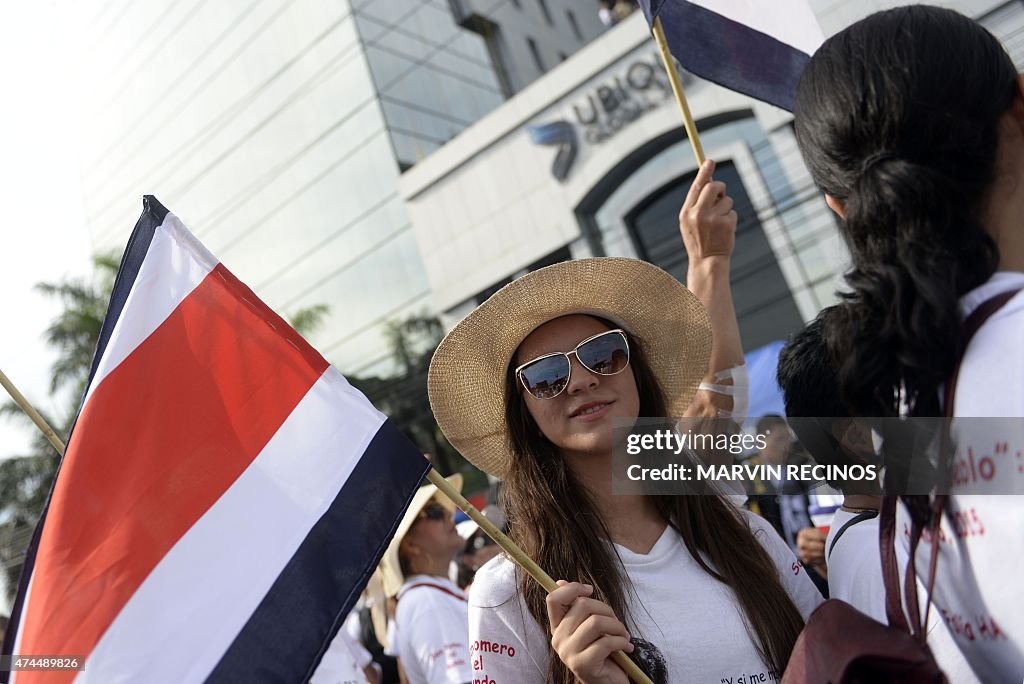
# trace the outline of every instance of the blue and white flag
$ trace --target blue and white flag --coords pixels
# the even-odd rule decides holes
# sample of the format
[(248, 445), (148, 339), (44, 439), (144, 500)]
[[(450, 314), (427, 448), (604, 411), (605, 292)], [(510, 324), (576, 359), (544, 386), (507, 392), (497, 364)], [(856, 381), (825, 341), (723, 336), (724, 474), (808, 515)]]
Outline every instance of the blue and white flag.
[(714, 83), (791, 111), (800, 74), (810, 57), (823, 41), (824, 36), (813, 12), (806, 0), (640, 0), (640, 5), (650, 25), (660, 17), (671, 53), (687, 71)]

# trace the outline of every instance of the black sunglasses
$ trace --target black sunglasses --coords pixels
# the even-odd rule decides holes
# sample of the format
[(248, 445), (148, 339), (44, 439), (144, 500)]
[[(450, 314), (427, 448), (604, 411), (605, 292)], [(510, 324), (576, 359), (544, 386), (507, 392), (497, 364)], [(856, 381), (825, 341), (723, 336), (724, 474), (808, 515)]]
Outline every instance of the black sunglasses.
[(583, 366), (593, 373), (606, 376), (618, 374), (628, 366), (630, 355), (628, 340), (624, 331), (620, 329), (614, 329), (589, 337), (578, 344), (573, 351), (565, 352), (556, 352), (538, 357), (514, 369), (516, 376), (526, 390), (537, 399), (551, 399), (562, 393), (568, 385), (571, 375), (572, 364), (569, 356), (574, 354)]
[(422, 508), (418, 517), (419, 519), (438, 520), (446, 520), (449, 516), (449, 512), (445, 507), (438, 503), (430, 503)]

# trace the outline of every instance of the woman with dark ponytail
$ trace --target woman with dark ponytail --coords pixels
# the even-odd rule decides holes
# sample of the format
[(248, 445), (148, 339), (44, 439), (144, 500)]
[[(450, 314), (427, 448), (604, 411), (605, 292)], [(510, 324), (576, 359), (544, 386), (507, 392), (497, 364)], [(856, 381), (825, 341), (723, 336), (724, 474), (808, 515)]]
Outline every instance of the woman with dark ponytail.
[[(846, 402), (853, 411), (864, 416), (942, 416), (951, 390), (953, 416), (1024, 417), (1024, 295), (1015, 296), (1024, 286), (1024, 86), (1003, 46), (979, 24), (951, 10), (913, 5), (874, 14), (829, 39), (811, 59), (801, 79), (796, 99), (795, 130), (803, 156), (829, 205), (840, 217), (853, 265), (846, 278), (851, 289), (827, 334)], [(949, 543), (941, 544), (934, 600), (973, 668), (985, 681), (1019, 680), (1024, 672), (1024, 612), (1018, 566), (1024, 557), (1020, 498), (962, 496), (991, 490), (955, 480), (943, 527)], [(1012, 487), (1021, 462), (1006, 458), (1000, 487)], [(928, 568), (930, 545), (922, 543), (917, 568)], [(976, 324), (975, 310), (992, 315), (980, 328)], [(958, 381), (945, 387), (959, 363)]]

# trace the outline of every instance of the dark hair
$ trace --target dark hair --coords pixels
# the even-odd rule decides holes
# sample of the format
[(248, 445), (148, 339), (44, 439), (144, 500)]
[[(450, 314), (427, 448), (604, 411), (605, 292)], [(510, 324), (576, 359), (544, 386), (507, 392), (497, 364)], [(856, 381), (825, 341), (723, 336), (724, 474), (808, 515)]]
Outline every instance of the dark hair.
[[(512, 363), (506, 378), (506, 420), (510, 429), (509, 446), (512, 461), (502, 487), (503, 508), (508, 518), (510, 536), (543, 568), (554, 577), (586, 582), (594, 587), (593, 598), (606, 602), (627, 627), (631, 627), (626, 597), (632, 586), (610, 541), (611, 536), (601, 514), (585, 487), (578, 482), (554, 445), (545, 439), (524, 405)], [(653, 497), (657, 510), (680, 537), (692, 557), (707, 573), (732, 589), (747, 620), (752, 637), (766, 663), (781, 674), (804, 622), (782, 585), (774, 562), (732, 505), (713, 495)], [(638, 339), (627, 334), (630, 347), (630, 365), (638, 390), (641, 417), (666, 417), (668, 403)], [(532, 616), (551, 636), (545, 603), (546, 592), (523, 572), (518, 585)], [(548, 682), (570, 684), (574, 678), (558, 657), (550, 657)], [(610, 329), (619, 326), (595, 317)], [(565, 515), (551, 515), (554, 510), (564, 511)]]
[[(783, 393), (788, 423), (802, 445), (818, 463), (841, 465), (850, 464), (833, 429), (837, 419), (847, 419), (850, 414), (843, 401), (834, 363), (826, 343), (824, 331), (828, 321), (837, 314), (838, 306), (825, 308), (803, 329), (793, 335), (780, 352), (777, 367), (777, 381)], [(828, 485), (845, 492), (850, 489), (849, 483), (827, 478)]]
[(827, 346), (825, 338), (826, 322), (836, 315), (839, 307), (833, 306), (825, 309), (803, 329), (793, 335), (779, 353), (777, 368), (777, 380), (784, 397), (786, 415), (790, 418), (821, 417), (844, 417), (849, 415), (849, 411), (842, 399), (835, 364)]
[(953, 11), (929, 6), (908, 6), (872, 14), (827, 40), (812, 57), (801, 77), (795, 100), (795, 129), (799, 147), (818, 187), (846, 204), (842, 230), (854, 263), (846, 279), (852, 290), (826, 331), (829, 348), (838, 362), (839, 383), (848, 406), (861, 415), (897, 415), (901, 382), (913, 415), (940, 415), (938, 391), (957, 361), (962, 334), (958, 298), (989, 279), (998, 264), (998, 251), (979, 220), (994, 176), (1000, 119), (1014, 101), (1017, 71), (999, 41), (979, 24)]

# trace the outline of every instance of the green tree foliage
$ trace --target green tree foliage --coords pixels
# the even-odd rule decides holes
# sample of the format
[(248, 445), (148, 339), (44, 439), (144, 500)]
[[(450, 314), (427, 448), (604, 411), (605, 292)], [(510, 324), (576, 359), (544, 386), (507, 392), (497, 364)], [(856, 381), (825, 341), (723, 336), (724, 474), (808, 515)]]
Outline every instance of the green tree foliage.
[(431, 359), (444, 334), (443, 326), (437, 317), (421, 313), (387, 323), (384, 331), (397, 372), (386, 377), (371, 376), (361, 377), (350, 376), (349, 381), (354, 385), (424, 452), (430, 454), (435, 467), (444, 475), (462, 471), (465, 477), (464, 491), (473, 492), (488, 486), (486, 476), (468, 463), (447, 441), (434, 420), (427, 393), (427, 376)]
[[(51, 370), (50, 392), (67, 398), (67, 405), (60, 415), (43, 415), (62, 441), (66, 441), (83, 393), (119, 262), (118, 256), (111, 253), (93, 257), (93, 279), (71, 279), (56, 283), (38, 283), (35, 289), (48, 297), (58, 299), (64, 308), (43, 333), (46, 344), (58, 353)], [(27, 453), (0, 461), (0, 568), (3, 572), (9, 597), (16, 589), (24, 554), (50, 490), (59, 460), (58, 454), (13, 401), (6, 401), (0, 408), (0, 415), (23, 421), (34, 434)]]

